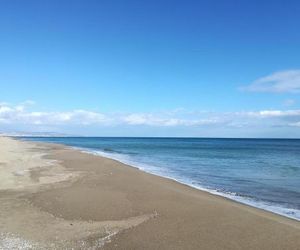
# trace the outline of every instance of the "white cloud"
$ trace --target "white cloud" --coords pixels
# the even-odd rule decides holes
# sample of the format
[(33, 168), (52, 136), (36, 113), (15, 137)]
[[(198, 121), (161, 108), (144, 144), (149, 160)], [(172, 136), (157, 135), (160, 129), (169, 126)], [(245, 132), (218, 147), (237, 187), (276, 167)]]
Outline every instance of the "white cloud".
[(75, 110), (68, 112), (51, 112), (27, 111), (27, 105), (22, 104), (13, 106), (14, 105), (2, 104), (0, 107), (0, 123), (15, 124), (22, 124), (45, 125), (49, 125), (72, 124), (76, 125), (102, 124), (106, 123), (110, 120), (103, 114), (95, 112), (83, 110)]
[(256, 80), (249, 85), (242, 88), (243, 90), (255, 92), (263, 92), (284, 93), (300, 93), (300, 70), (298, 69), (296, 70), (289, 70), (276, 72), (270, 75), (265, 76)]
[(300, 117), (300, 110), (283, 110), (285, 111), (279, 110), (261, 110), (263, 111), (249, 112), (242, 112), (238, 114), (250, 116), (252, 117), (263, 118), (288, 117)]
[(42, 112), (31, 106), (22, 104), (14, 105), (3, 103), (0, 106), (0, 125), (3, 128), (26, 127), (33, 131), (38, 128), (45, 128), (49, 131), (53, 128), (61, 128), (60, 131), (64, 131), (64, 128), (83, 126), (91, 126), (98, 129), (104, 126), (109, 127), (120, 126), (124, 125), (134, 127), (153, 127), (158, 128), (163, 127), (167, 127), (171, 128), (178, 127), (190, 129), (201, 127), (203, 132), (213, 128), (218, 129), (230, 128), (233, 129), (240, 129), (244, 128), (250, 130), (259, 127), (296, 127), (300, 127), (300, 110), (295, 109), (285, 110), (263, 110), (255, 111), (233, 112), (191, 112), (187, 110), (180, 110), (180, 112), (169, 112), (131, 113), (127, 114), (117, 113), (103, 113), (80, 109), (68, 111)]
[(103, 113), (85, 110), (74, 110), (66, 112), (50, 112), (32, 111), (28, 109), (28, 105), (24, 105), (24, 103), (16, 105), (5, 104), (0, 105), (0, 123), (10, 124), (45, 125), (120, 125), (124, 124), (134, 126), (142, 125), (145, 126), (165, 127), (186, 126), (200, 126), (220, 124), (224, 123), (223, 119), (214, 116), (206, 117), (183, 117), (186, 116), (192, 115), (188, 111), (179, 113), (175, 112), (140, 113), (122, 114), (105, 114)]
[(205, 119), (189, 119), (171, 118), (173, 117), (168, 118), (164, 118), (159, 116), (155, 116), (154, 114), (131, 114), (129, 115), (124, 117), (123, 120), (126, 123), (130, 125), (138, 125), (159, 126), (194, 126), (211, 125), (221, 123), (222, 121), (215, 118)]

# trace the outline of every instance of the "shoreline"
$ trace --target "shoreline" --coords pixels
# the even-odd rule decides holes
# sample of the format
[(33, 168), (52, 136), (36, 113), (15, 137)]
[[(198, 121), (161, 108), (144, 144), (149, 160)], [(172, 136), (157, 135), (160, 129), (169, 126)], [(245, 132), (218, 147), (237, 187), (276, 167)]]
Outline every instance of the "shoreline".
[[(157, 177), (167, 181), (170, 181), (187, 188), (193, 189), (193, 190), (205, 193), (205, 194), (214, 196), (217, 198), (223, 199), (229, 202), (233, 202), (240, 206), (244, 206), (252, 209), (259, 210), (257, 211), (269, 214), (272, 216), (278, 216), (288, 220), (294, 221), (298, 223), (300, 219), (294, 218), (295, 217), (290, 217), (284, 214), (274, 212), (270, 210), (257, 207), (253, 205), (242, 202), (226, 196), (221, 193), (215, 192), (214, 194), (214, 190), (211, 190), (194, 186), (190, 184), (182, 182), (174, 178), (157, 174), (153, 172), (147, 171), (138, 167), (122, 161), (118, 159), (111, 157), (102, 155), (103, 152), (99, 151), (95, 152), (86, 148), (75, 147), (60, 143), (35, 142), (29, 141), (28, 142), (36, 143), (39, 144), (39, 143), (47, 145), (47, 144), (57, 146), (61, 146), (71, 150), (77, 151), (89, 155), (93, 155), (97, 157), (114, 161), (118, 164), (120, 164), (124, 167), (131, 168), (135, 170), (140, 171), (148, 175)], [(300, 222), (299, 224), (300, 227)]]
[[(20, 161), (32, 164), (37, 161), (33, 158), (42, 153), (47, 154), (40, 157), (47, 161), (52, 161), (53, 165), (27, 171), (30, 175), (22, 190), (7, 191), (1, 192), (0, 219), (0, 249), (3, 233), (8, 232), (17, 235), (28, 242), (34, 242), (41, 249), (52, 241), (57, 246), (63, 246), (67, 249), (79, 246), (83, 249), (197, 249), (295, 249), (300, 245), (300, 223), (295, 220), (233, 201), (225, 197), (218, 196), (189, 186), (167, 178), (151, 174), (115, 160), (81, 152), (64, 145), (39, 142), (16, 141), (12, 143), (9, 138), (0, 150), (5, 151), (8, 144), (12, 144), (11, 149), (19, 148), (19, 157), (26, 157)], [(19, 176), (11, 176), (18, 179), (23, 178)]]
[[(171, 180), (194, 189), (224, 198), (237, 203), (268, 212), (278, 215), (300, 222), (300, 216), (299, 218), (295, 216), (290, 215), (290, 216), (286, 213), (277, 210), (295, 210), (288, 208), (272, 205), (264, 204), (260, 201), (254, 201), (245, 197), (240, 196), (236, 196), (232, 194), (223, 193), (216, 190), (203, 187), (186, 182), (180, 180), (175, 178), (176, 177), (167, 176), (144, 169), (138, 166), (138, 163), (136, 163), (136, 166), (132, 163), (124, 161), (99, 150), (95, 150), (84, 148), (68, 146), (68, 145), (58, 143), (58, 145), (62, 145), (70, 148), (71, 149), (78, 150), (81, 152), (98, 156), (105, 158), (111, 159), (116, 161), (127, 166), (137, 169), (146, 173), (160, 177)], [(296, 212), (300, 213), (298, 210)]]

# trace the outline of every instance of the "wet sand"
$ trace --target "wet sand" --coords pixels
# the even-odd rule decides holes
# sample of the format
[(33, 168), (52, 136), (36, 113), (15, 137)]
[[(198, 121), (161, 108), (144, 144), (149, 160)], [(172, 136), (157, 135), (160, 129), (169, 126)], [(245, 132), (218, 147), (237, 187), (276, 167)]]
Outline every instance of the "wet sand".
[(0, 137), (0, 249), (166, 249), (300, 249), (300, 222), (254, 208), (186, 186), (171, 180), (148, 174), (113, 160), (80, 152), (60, 145), (25, 142)]

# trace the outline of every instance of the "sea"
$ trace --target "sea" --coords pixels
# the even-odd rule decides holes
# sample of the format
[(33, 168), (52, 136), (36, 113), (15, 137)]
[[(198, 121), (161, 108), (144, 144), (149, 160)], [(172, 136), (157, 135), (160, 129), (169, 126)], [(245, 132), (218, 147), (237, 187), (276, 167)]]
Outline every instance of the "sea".
[(67, 145), (88, 153), (108, 157), (138, 168), (143, 171), (175, 180), (186, 185), (234, 200), (238, 202), (286, 216), (300, 221), (300, 140), (296, 139), (234, 139), (212, 138), (140, 138), (118, 137), (23, 137), (25, 140), (56, 143)]

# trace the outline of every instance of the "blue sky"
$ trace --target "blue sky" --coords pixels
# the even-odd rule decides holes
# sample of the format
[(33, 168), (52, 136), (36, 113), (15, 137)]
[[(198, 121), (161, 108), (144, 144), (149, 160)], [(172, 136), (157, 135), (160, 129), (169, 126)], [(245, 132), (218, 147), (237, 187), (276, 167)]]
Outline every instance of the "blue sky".
[(62, 1), (39, 1), (5, 0), (0, 2), (0, 103), (0, 132), (27, 131), (46, 131), (70, 134), (126, 136), (201, 136), (236, 137), (300, 137), (300, 110), (299, 106), (300, 78), (300, 1), (294, 1), (145, 1)]

